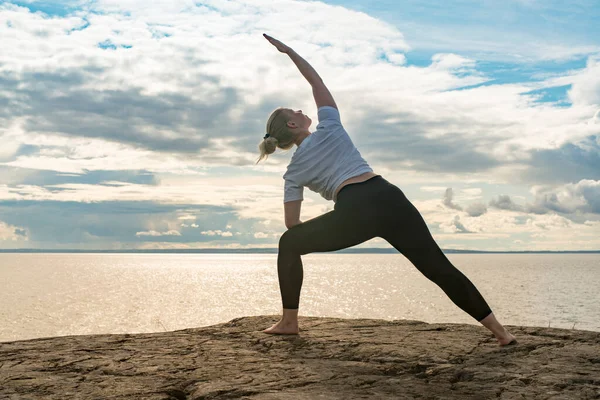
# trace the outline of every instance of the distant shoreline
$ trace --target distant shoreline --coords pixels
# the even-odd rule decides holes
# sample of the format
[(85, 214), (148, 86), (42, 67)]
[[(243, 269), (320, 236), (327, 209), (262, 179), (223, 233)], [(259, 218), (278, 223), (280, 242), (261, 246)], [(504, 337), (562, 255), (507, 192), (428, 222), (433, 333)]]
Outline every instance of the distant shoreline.
[[(267, 249), (261, 248), (249, 249), (132, 249), (110, 250), (87, 250), (65, 249), (0, 249), (0, 253), (153, 253), (176, 254), (205, 254), (209, 253), (228, 254), (278, 254), (278, 248), (269, 248)], [(485, 251), (471, 250), (441, 249), (445, 254), (600, 254), (600, 250), (580, 251)], [(379, 254), (396, 254), (399, 252), (394, 248), (370, 248), (356, 249), (350, 248), (326, 253)]]

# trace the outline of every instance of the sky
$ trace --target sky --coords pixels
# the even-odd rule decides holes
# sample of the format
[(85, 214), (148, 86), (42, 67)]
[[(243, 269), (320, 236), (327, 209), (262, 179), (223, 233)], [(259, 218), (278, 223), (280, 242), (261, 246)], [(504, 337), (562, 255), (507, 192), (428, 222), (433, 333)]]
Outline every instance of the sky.
[[(401, 189), (421, 213), (440, 248), (498, 251), (600, 250), (600, 8), (597, 1), (514, 0), (498, 1), (409, 1), (180, 0), (108, 0), (40, 1), (0, 1), (0, 249), (110, 249), (275, 248), (285, 230), (282, 177), (295, 150), (279, 150), (256, 165), (268, 116), (278, 107), (300, 109), (317, 122), (316, 107), (310, 87), (288, 56), (277, 51), (261, 34), (266, 33), (290, 46), (316, 69), (336, 100), (344, 127), (363, 157), (376, 172)], [(334, 203), (305, 188), (301, 219), (305, 222), (333, 209)], [(356, 247), (392, 247), (383, 239), (375, 238)]]

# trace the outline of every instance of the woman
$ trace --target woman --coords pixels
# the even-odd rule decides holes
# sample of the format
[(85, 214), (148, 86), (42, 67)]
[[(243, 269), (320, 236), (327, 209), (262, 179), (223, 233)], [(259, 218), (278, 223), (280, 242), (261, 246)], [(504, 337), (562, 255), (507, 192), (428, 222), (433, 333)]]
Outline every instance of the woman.
[[(319, 123), (315, 132), (310, 132), (311, 119), (299, 110), (280, 108), (274, 111), (267, 122), (267, 134), (259, 147), (261, 151), (260, 161), (278, 147), (285, 150), (298, 145), (285, 174), (284, 207), (287, 231), (280, 237), (278, 259), (278, 276), (283, 305), (282, 320), (262, 332), (273, 334), (298, 334), (298, 308), (303, 275), (301, 255), (316, 252), (329, 252), (354, 246), (376, 237), (382, 237), (410, 260), (415, 267), (444, 291), (455, 304), (491, 331), (501, 346), (516, 343), (516, 339), (496, 319), (485, 300), (470, 280), (451, 264), (432, 237), (421, 215), (400, 189), (372, 171), (355, 147), (342, 125), (336, 103), (317, 72), (293, 50), (276, 39), (264, 34), (265, 38), (281, 52), (288, 55), (311, 85), (318, 110)], [(303, 223), (299, 219), (304, 186), (335, 202), (334, 210)]]

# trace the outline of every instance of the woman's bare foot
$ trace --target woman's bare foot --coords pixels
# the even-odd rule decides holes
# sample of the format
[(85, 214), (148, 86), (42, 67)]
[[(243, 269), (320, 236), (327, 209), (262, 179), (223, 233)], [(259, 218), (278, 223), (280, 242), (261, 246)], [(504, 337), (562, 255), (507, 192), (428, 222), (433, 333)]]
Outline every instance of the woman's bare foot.
[(496, 337), (498, 341), (500, 346), (504, 346), (509, 345), (516, 344), (518, 343), (515, 337), (507, 331), (505, 331), (505, 334), (501, 336), (497, 337)]
[(494, 335), (498, 341), (500, 346), (504, 346), (513, 344), (517, 344), (516, 338), (511, 334), (498, 322), (493, 313), (490, 313), (487, 317), (480, 321), (482, 325), (489, 329)]
[(299, 334), (299, 329), (297, 321), (295, 322), (285, 322), (281, 320), (269, 328), (262, 331), (262, 332), (272, 334)]

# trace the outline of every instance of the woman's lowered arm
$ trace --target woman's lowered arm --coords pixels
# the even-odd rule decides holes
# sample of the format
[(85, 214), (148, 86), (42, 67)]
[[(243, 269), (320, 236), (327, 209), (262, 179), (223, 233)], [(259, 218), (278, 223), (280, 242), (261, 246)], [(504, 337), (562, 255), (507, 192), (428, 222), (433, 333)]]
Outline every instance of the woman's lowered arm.
[(284, 203), (285, 226), (290, 229), (296, 225), (303, 223), (300, 219), (301, 207), (302, 200), (295, 200), (297, 201), (292, 201)]

